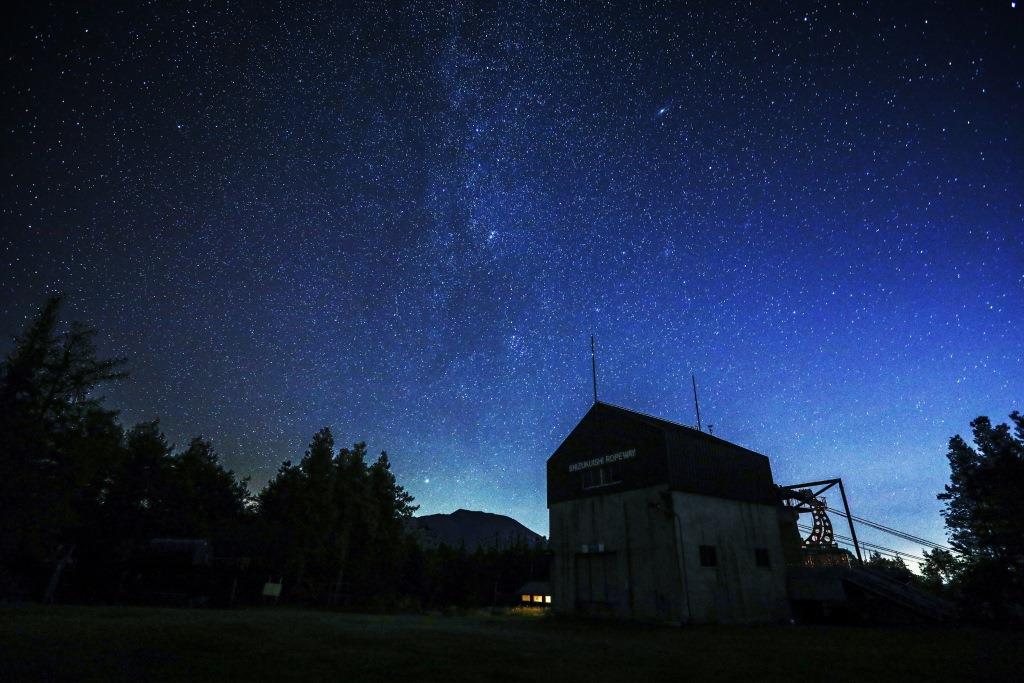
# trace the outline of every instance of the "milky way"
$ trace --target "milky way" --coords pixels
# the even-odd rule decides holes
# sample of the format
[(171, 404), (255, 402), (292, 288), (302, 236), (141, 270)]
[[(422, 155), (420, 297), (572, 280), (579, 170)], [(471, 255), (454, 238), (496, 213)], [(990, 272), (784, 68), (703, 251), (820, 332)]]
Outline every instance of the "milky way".
[(386, 3), (328, 9), (250, 3), (26, 10), (5, 25), (2, 96), (4, 147), (0, 185), (0, 332), (8, 343), (50, 291), (66, 292), (70, 315), (98, 326), (102, 351), (128, 357), (133, 378), (106, 392), (127, 423), (157, 417), (179, 445), (194, 433), (212, 436), (229, 466), (261, 485), (285, 459), (297, 459), (314, 430), (330, 424), (340, 439), (390, 451), (396, 472), (428, 514), (463, 507), (509, 514), (546, 534), (544, 461), (591, 403), (589, 335), (597, 335), (601, 399), (686, 423), (694, 422), (690, 374), (700, 381), (703, 419), (722, 437), (768, 454), (780, 483), (843, 476), (855, 513), (941, 540), (938, 492), (948, 477), (944, 442), (980, 413), (1000, 419), (1024, 404), (1024, 246), (1024, 15), (1008, 1), (946, 4), (774, 3)]

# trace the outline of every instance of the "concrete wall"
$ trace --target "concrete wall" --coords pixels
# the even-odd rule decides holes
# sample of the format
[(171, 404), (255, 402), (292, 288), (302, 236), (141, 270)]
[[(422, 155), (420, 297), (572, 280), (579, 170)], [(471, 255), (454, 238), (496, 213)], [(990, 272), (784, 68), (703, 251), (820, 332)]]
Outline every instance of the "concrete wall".
[[(789, 608), (786, 590), (786, 563), (780, 536), (777, 506), (741, 502), (695, 494), (672, 492), (674, 508), (678, 517), (688, 609), (694, 623), (734, 623), (776, 621), (788, 618)], [(700, 545), (714, 546), (718, 563), (713, 567), (701, 566), (699, 552)], [(755, 552), (756, 548), (767, 549), (770, 567), (757, 566)]]
[[(554, 504), (550, 508), (551, 546), (554, 552), (552, 571), (552, 609), (561, 612), (581, 612), (657, 621), (682, 621), (682, 595), (678, 560), (672, 535), (673, 529), (667, 510), (668, 486), (658, 486)], [(589, 578), (605, 579), (608, 585), (606, 605), (588, 603), (586, 576), (580, 575), (599, 562), (604, 570)], [(599, 586), (590, 593), (601, 593)]]
[[(552, 571), (552, 608), (559, 612), (580, 612), (655, 621), (693, 623), (774, 621), (788, 617), (784, 561), (775, 506), (669, 491), (667, 486), (655, 486), (550, 505), (550, 541), (554, 556)], [(718, 562), (716, 567), (701, 567), (698, 554), (699, 545), (715, 545)], [(768, 549), (771, 567), (756, 566), (755, 547)]]

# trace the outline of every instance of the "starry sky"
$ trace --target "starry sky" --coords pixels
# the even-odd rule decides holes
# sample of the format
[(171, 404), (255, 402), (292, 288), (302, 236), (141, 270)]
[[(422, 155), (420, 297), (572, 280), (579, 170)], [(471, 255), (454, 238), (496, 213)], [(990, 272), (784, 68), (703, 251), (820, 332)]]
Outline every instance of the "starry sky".
[(589, 334), (596, 334), (601, 399), (688, 424), (695, 422), (690, 375), (700, 382), (702, 416), (719, 436), (767, 454), (780, 484), (842, 475), (855, 513), (936, 540), (944, 539), (936, 494), (948, 478), (944, 443), (980, 413), (1001, 420), (1024, 405), (1024, 13), (1008, 1), (938, 3), (588, 2), (174, 3), (26, 4), (5, 21), (0, 86), (0, 332), (3, 351), (49, 292), (65, 292), (69, 316), (98, 326), (101, 351), (129, 358), (132, 378), (105, 391), (127, 423), (158, 417), (174, 442), (199, 434), (213, 438), (228, 466), (261, 486), (284, 459), (298, 459), (314, 430), (330, 424), (340, 442), (364, 441), (391, 454), (394, 470), (427, 514), (469, 508), (508, 514), (546, 535), (545, 460), (591, 404)]

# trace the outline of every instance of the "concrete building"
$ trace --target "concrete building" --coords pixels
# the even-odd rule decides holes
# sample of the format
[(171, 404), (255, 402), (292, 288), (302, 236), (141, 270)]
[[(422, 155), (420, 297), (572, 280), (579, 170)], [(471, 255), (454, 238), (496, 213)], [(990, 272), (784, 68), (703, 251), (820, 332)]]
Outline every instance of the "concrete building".
[(574, 612), (681, 623), (715, 623), (769, 622), (789, 618), (781, 529), (793, 526), (793, 515), (780, 506), (767, 457), (703, 432), (606, 403), (596, 402), (547, 462), (547, 490), (550, 519), (550, 546), (554, 554), (552, 573), (552, 609), (561, 612)]

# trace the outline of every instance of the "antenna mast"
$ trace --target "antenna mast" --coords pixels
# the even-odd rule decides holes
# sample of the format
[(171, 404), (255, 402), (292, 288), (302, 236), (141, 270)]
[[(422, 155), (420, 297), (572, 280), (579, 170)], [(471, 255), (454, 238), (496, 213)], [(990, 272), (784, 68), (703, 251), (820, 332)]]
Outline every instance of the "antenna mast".
[(594, 336), (592, 333), (591, 338), (592, 364), (593, 398), (595, 405), (598, 401), (596, 365), (596, 349)]
[(703, 431), (701, 424), (701, 420), (697, 390), (697, 387), (695, 379), (695, 375), (691, 374), (694, 398), (696, 413), (697, 423), (697, 427), (699, 431)]

